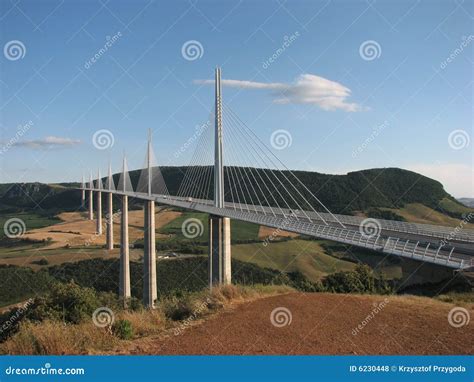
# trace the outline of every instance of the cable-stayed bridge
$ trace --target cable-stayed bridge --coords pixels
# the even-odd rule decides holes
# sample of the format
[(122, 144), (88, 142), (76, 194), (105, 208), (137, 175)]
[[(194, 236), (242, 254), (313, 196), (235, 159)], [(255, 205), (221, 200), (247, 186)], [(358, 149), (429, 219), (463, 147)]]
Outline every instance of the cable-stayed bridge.
[(222, 102), (221, 87), (221, 73), (218, 67), (215, 76), (215, 106), (211, 118), (214, 122), (202, 126), (195, 132), (196, 148), (175, 196), (170, 194), (153, 152), (151, 134), (148, 139), (145, 167), (141, 170), (137, 185), (133, 187), (124, 156), (120, 178), (114, 178), (110, 164), (107, 177), (102, 178), (99, 171), (97, 178), (82, 182), (83, 202), (88, 197), (89, 218), (94, 219), (94, 199), (98, 234), (102, 234), (102, 192), (107, 194), (106, 234), (108, 250), (113, 248), (113, 195), (121, 196), (120, 275), (120, 295), (125, 299), (130, 297), (129, 246), (128, 237), (128, 198), (134, 198), (144, 200), (144, 304), (153, 308), (156, 298), (155, 203), (188, 209), (209, 214), (209, 286), (231, 283), (231, 273), (230, 218), (275, 228), (275, 236), (282, 230), (370, 249), (384, 254), (398, 256), (460, 270), (471, 268), (474, 264), (474, 231), (465, 229), (463, 223), (458, 227), (446, 227), (334, 214), (319, 200), (314, 189), (303, 182), (281, 162), (278, 158), (231, 109)]

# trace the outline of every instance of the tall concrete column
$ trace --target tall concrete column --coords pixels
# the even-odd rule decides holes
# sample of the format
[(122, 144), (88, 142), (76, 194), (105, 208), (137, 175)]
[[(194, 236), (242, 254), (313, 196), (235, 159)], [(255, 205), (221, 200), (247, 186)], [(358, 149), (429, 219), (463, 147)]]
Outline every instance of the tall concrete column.
[(97, 191), (96, 210), (96, 234), (101, 235), (102, 233), (102, 193), (101, 191)]
[[(230, 219), (218, 216), (209, 216), (209, 275), (210, 289), (214, 286), (231, 283), (231, 258)], [(215, 122), (214, 141), (215, 145), (214, 168), (214, 206), (218, 208), (224, 208), (224, 171), (223, 148), (222, 102), (221, 77), (221, 72), (220, 68), (216, 68), (215, 75)]]
[(112, 250), (114, 247), (113, 239), (114, 241), (113, 232), (113, 195), (111, 192), (107, 193), (107, 219), (106, 224), (107, 222), (106, 242), (106, 246), (108, 250)]
[(82, 179), (81, 188), (81, 208), (84, 208), (85, 206), (85, 201), (86, 195), (85, 190), (86, 186), (85, 183), (85, 179), (83, 175)]
[(130, 276), (129, 242), (128, 225), (128, 196), (124, 195), (122, 197), (121, 224), (120, 237), (120, 270), (119, 293), (119, 297), (123, 298), (126, 305), (128, 299), (131, 297)]
[(89, 211), (88, 216), (89, 220), (93, 220), (93, 191), (91, 190), (89, 190), (88, 207)]
[(155, 302), (157, 298), (156, 262), (156, 252), (155, 229), (155, 201), (145, 201), (144, 210), (144, 277), (143, 300), (145, 307), (153, 309), (155, 306)]
[(231, 242), (230, 219), (225, 217), (211, 215), (209, 218), (209, 281), (210, 287), (221, 285), (226, 285), (231, 283)]

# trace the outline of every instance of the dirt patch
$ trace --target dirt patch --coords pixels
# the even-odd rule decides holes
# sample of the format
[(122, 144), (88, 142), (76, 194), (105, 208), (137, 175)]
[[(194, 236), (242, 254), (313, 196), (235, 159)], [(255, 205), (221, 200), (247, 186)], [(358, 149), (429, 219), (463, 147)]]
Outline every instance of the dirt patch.
[[(165, 337), (146, 338), (132, 342), (129, 349), (123, 349), (125, 353), (138, 354), (311, 354), (387, 354), (399, 355), (410, 354), (472, 354), (474, 350), (474, 328), (472, 324), (457, 328), (452, 327), (448, 321), (448, 314), (454, 305), (425, 298), (391, 296), (384, 302), (385, 296), (368, 296), (325, 294), (309, 294), (293, 293), (286, 295), (271, 297), (236, 306), (235, 309), (217, 314), (201, 324), (188, 328), (182, 335)], [(272, 310), (286, 308), (291, 314), (291, 324), (280, 327), (273, 325), (271, 321)], [(367, 317), (383, 302), (383, 306), (369, 321)], [(470, 317), (474, 317), (474, 310), (472, 305), (467, 307)], [(289, 316), (282, 313), (283, 320)]]
[[(71, 247), (89, 245), (105, 245), (105, 213), (103, 216), (103, 235), (95, 235), (96, 225), (96, 220), (88, 220), (85, 213), (73, 212), (68, 213), (62, 213), (57, 216), (63, 221), (54, 225), (33, 230), (27, 232), (23, 237), (35, 240), (50, 240), (50, 243), (37, 251), (63, 248), (68, 245)], [(143, 210), (134, 210), (129, 212), (129, 239), (131, 243), (143, 237)], [(182, 214), (180, 212), (164, 210), (157, 210), (155, 221), (157, 230)], [(120, 238), (120, 226), (119, 222), (120, 216), (118, 213), (114, 221), (114, 241), (118, 243)], [(165, 236), (157, 233), (157, 239)]]
[(289, 237), (293, 238), (299, 236), (299, 234), (291, 232), (284, 231), (282, 230), (278, 230), (274, 228), (264, 226), (260, 226), (258, 236), (258, 238), (263, 240), (269, 237), (274, 237), (272, 238), (277, 239), (280, 237)]

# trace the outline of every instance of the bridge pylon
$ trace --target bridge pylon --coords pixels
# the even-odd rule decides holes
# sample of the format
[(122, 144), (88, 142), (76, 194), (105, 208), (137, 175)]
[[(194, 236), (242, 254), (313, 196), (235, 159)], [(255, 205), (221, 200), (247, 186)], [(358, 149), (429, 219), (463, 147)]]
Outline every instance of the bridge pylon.
[(93, 220), (94, 216), (93, 209), (93, 193), (92, 189), (94, 188), (92, 174), (91, 172), (90, 177), (89, 187), (88, 204), (88, 218), (89, 220)]
[(98, 172), (97, 186), (96, 199), (96, 234), (101, 236), (102, 232), (102, 194), (101, 189), (102, 191), (101, 183), (102, 183), (100, 175), (100, 169)]
[[(144, 306), (151, 309), (155, 308), (155, 305), (157, 297), (156, 262), (156, 246), (155, 223), (155, 202), (152, 200), (145, 200), (144, 207), (144, 277), (143, 300)], [(151, 197), (152, 173), (152, 165), (151, 161), (152, 155), (152, 149), (151, 132), (150, 130), (148, 140), (147, 163), (147, 169), (148, 175), (147, 179), (148, 183), (147, 188), (147, 195)]]
[[(231, 283), (231, 243), (230, 218), (214, 215), (209, 215), (209, 283), (210, 287)], [(224, 208), (224, 176), (223, 153), (222, 103), (221, 72), (221, 68), (216, 68), (215, 73), (215, 129), (214, 134), (215, 138), (214, 179), (214, 207), (219, 208)]]
[(84, 175), (82, 176), (81, 189), (81, 208), (84, 208), (85, 206), (85, 201), (86, 197), (85, 188), (86, 188), (85, 179)]
[(107, 194), (107, 203), (106, 226), (106, 246), (108, 250), (112, 250), (114, 247), (113, 223), (113, 193), (112, 195), (113, 187), (113, 181), (111, 165), (109, 164), (107, 183), (107, 190), (109, 191)]
[[(120, 264), (119, 287), (119, 297), (123, 299), (125, 307), (126, 306), (131, 296), (130, 273), (129, 241), (128, 218), (128, 195), (122, 195), (121, 215), (120, 238)], [(127, 184), (126, 180), (128, 175), (125, 155), (124, 154), (123, 163), (123, 171), (121, 180), (119, 182), (118, 190), (125, 192), (127, 191)]]

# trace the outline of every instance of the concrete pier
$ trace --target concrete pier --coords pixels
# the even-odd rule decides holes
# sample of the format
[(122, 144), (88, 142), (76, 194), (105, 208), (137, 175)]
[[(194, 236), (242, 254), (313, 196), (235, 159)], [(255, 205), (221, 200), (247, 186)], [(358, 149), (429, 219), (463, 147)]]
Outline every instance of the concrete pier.
[(106, 242), (106, 246), (108, 250), (112, 250), (114, 248), (113, 221), (113, 195), (110, 191), (107, 195), (107, 219), (106, 224), (107, 222)]
[(146, 200), (144, 206), (144, 277), (143, 300), (145, 307), (153, 309), (157, 298), (156, 262), (155, 217), (155, 202)]
[(89, 220), (93, 220), (93, 191), (91, 190), (89, 190), (88, 207), (88, 216)]
[(102, 192), (97, 190), (96, 195), (97, 193), (96, 208), (96, 234), (101, 235), (102, 233)]
[(211, 215), (209, 218), (209, 279), (210, 287), (221, 285), (226, 285), (231, 283), (231, 242), (230, 219), (225, 217), (215, 216)]
[(119, 297), (123, 298), (125, 305), (131, 296), (130, 275), (129, 241), (128, 224), (128, 196), (124, 195), (122, 197), (121, 224), (120, 237), (120, 270), (119, 293)]

